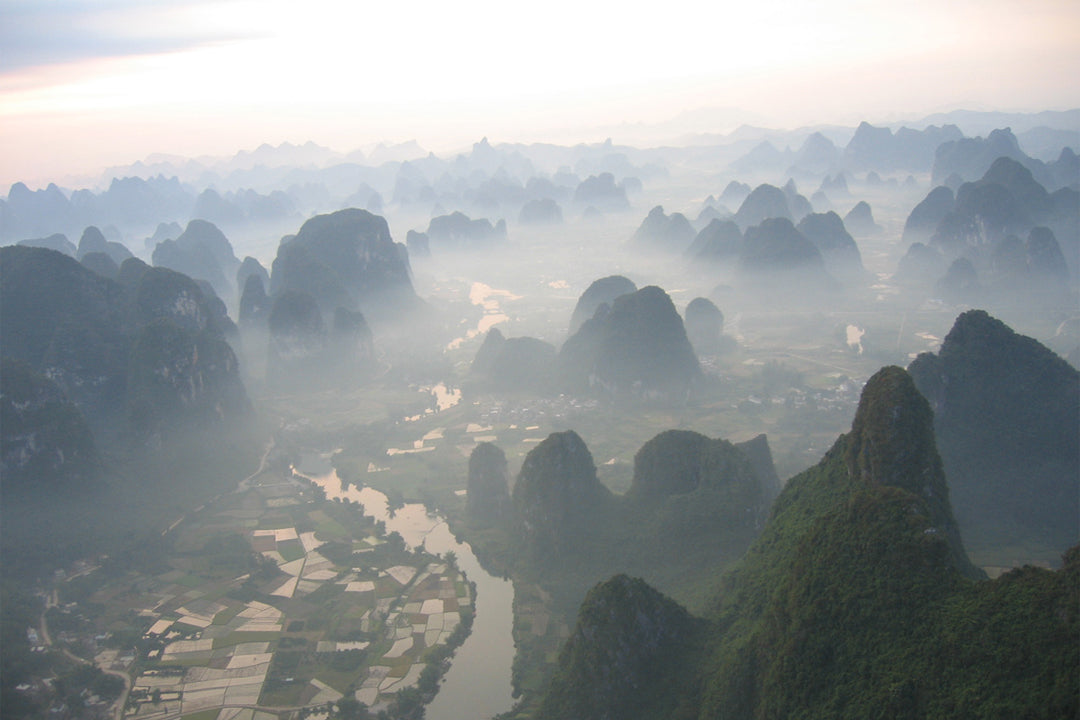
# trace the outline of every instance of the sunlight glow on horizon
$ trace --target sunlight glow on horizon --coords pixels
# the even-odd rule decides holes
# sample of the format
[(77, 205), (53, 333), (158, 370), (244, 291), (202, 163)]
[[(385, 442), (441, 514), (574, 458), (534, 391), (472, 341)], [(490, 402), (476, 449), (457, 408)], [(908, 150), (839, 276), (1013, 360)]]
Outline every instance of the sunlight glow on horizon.
[(178, 38), (192, 38), (190, 47), (10, 70), (0, 65), (0, 150), (5, 180), (103, 168), (158, 152), (193, 156), (229, 153), (264, 143), (313, 141), (345, 151), (380, 141), (418, 140), (425, 148), (441, 149), (488, 137), (524, 142), (579, 135), (579, 141), (597, 140), (595, 133), (628, 123), (661, 123), (700, 106), (740, 107), (778, 127), (928, 113), (950, 103), (972, 101), (1005, 109), (1056, 109), (1080, 105), (1080, 9), (1059, 0), (911, 3), (903, 11), (862, 0), (810, 4), (767, 0), (730, 9), (676, 0), (659, 12), (630, 11), (612, 3), (553, 2), (533, 12), (489, 0), (454, 6), (433, 2), (363, 6), (319, 0), (306, 4), (236, 0), (222, 3), (167, 4), (162, 17), (141, 8), (132, 16), (115, 11), (96, 18), (101, 24), (136, 17), (133, 32), (164, 32), (156, 24), (166, 20)]

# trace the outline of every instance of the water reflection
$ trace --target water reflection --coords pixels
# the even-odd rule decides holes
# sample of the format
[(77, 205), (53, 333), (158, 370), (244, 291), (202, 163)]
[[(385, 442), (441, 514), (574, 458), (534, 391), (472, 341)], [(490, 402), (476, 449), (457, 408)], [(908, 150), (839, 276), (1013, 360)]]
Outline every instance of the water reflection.
[(447, 350), (452, 350), (461, 346), (465, 341), (486, 333), (494, 326), (509, 320), (509, 316), (502, 312), (499, 303), (499, 298), (510, 300), (521, 299), (521, 296), (515, 295), (506, 290), (493, 288), (483, 283), (473, 282), (471, 286), (469, 297), (471, 303), (482, 307), (484, 313), (476, 328), (468, 330), (465, 336), (457, 338), (447, 345)]
[(426, 709), (426, 720), (479, 720), (507, 711), (512, 706), (511, 667), (514, 655), (512, 632), (513, 609), (513, 586), (509, 581), (489, 575), (481, 566), (467, 543), (460, 543), (453, 537), (445, 520), (420, 504), (410, 503), (391, 510), (386, 495), (372, 488), (345, 484), (322, 456), (306, 456), (296, 470), (324, 490), (328, 499), (348, 500), (362, 504), (365, 514), (385, 523), (387, 532), (397, 532), (411, 549), (422, 547), (430, 553), (442, 555), (451, 550), (456, 556), (458, 566), (476, 586), (475, 618), (471, 634), (457, 651), (437, 696)]

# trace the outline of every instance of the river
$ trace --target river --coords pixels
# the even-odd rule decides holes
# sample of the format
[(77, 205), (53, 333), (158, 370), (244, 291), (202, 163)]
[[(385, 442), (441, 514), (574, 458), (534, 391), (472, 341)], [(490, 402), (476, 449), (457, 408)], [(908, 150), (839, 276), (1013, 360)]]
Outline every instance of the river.
[(456, 349), (468, 340), (487, 333), (495, 325), (509, 321), (509, 316), (502, 311), (498, 298), (513, 300), (521, 299), (521, 297), (506, 290), (493, 288), (481, 282), (472, 282), (469, 297), (471, 303), (482, 308), (483, 314), (476, 328), (469, 329), (465, 336), (456, 338), (447, 345), (448, 350)]
[(476, 586), (475, 616), (471, 634), (457, 650), (437, 696), (426, 708), (426, 720), (480, 720), (508, 710), (512, 707), (511, 668), (515, 649), (512, 635), (513, 589), (511, 582), (488, 574), (480, 565), (469, 545), (456, 541), (442, 517), (429, 513), (423, 505), (411, 503), (390, 512), (386, 495), (369, 487), (345, 486), (325, 458), (317, 455), (306, 455), (297, 469), (323, 489), (328, 499), (340, 498), (361, 503), (366, 514), (385, 523), (387, 531), (399, 533), (410, 548), (422, 547), (432, 554), (455, 553), (458, 566)]

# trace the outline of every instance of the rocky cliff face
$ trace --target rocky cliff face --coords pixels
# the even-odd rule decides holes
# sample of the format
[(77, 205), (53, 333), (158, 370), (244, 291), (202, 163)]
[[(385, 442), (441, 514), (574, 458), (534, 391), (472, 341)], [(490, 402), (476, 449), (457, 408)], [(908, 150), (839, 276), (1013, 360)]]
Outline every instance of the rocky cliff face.
[(66, 396), (89, 417), (103, 418), (122, 413), (123, 391), (132, 324), (129, 318), (129, 296), (123, 287), (92, 272), (70, 257), (50, 250), (28, 247), (0, 247), (0, 324), (3, 328), (3, 357), (24, 361), (35, 371), (52, 379)]
[(241, 327), (266, 327), (272, 305), (271, 300), (266, 293), (264, 281), (256, 274), (248, 275), (243, 286), (239, 303), (238, 322)]
[(362, 313), (339, 308), (334, 313), (329, 333), (330, 369), (334, 380), (346, 383), (361, 381), (371, 377), (378, 368), (378, 359), (373, 333)]
[(328, 339), (326, 326), (318, 304), (310, 294), (296, 291), (286, 291), (279, 294), (274, 300), (268, 322), (270, 337), (267, 374), (272, 382), (287, 383), (303, 383), (317, 376), (325, 359)]
[(20, 360), (52, 380), (98, 432), (124, 433), (131, 429), (155, 434), (173, 421), (185, 423), (198, 418), (209, 428), (235, 420), (247, 413), (247, 400), (238, 376), (236, 359), (224, 338), (221, 311), (210, 304), (193, 279), (164, 268), (150, 268), (134, 257), (123, 262), (115, 282), (97, 275), (65, 255), (38, 248), (11, 247), (0, 249), (0, 266), (4, 275), (0, 287), (5, 358)]
[(6, 360), (0, 366), (0, 472), (3, 476), (3, 494), (8, 501), (30, 491), (36, 495), (68, 492), (92, 485), (99, 478), (100, 459), (89, 425), (78, 410), (65, 396), (57, 385), (22, 361)]
[(761, 483), (765, 506), (770, 507), (782, 489), (783, 485), (777, 473), (768, 441), (767, 436), (763, 433), (747, 441), (734, 444), (744, 453), (754, 469)]
[(961, 542), (959, 530), (953, 515), (945, 474), (934, 436), (934, 415), (927, 400), (918, 390), (911, 376), (901, 368), (893, 366), (881, 369), (866, 383), (848, 438), (845, 459), (848, 473), (860, 482), (901, 488), (923, 499), (928, 508), (933, 531), (947, 540), (954, 564), (964, 572), (973, 572)]
[(225, 339), (209, 330), (195, 331), (177, 325), (165, 319), (159, 319), (143, 327), (134, 339), (127, 388), (128, 402), (133, 424), (140, 436), (149, 439), (166, 435), (175, 427), (202, 429), (240, 418), (250, 412), (250, 405), (240, 377), (237, 358)]

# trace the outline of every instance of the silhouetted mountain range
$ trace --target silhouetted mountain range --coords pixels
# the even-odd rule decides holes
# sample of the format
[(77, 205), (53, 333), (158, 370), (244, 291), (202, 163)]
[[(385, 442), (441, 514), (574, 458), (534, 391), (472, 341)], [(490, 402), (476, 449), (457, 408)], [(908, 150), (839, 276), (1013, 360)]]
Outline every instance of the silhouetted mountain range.
[(448, 215), (442, 215), (432, 218), (425, 234), (429, 251), (438, 255), (445, 252), (460, 251), (482, 251), (489, 252), (505, 244), (507, 239), (506, 221), (500, 220), (493, 225), (487, 218), (472, 219), (460, 212), (455, 212)]
[(630, 245), (636, 249), (648, 251), (662, 251), (676, 253), (684, 252), (694, 238), (695, 232), (686, 217), (680, 213), (666, 214), (661, 206), (656, 206), (650, 212), (631, 238)]
[(916, 172), (925, 172), (932, 166), (936, 149), (943, 143), (961, 139), (963, 135), (958, 127), (947, 124), (941, 127), (931, 125), (920, 131), (905, 127), (899, 128), (894, 135), (888, 127), (876, 127), (864, 121), (858, 127), (844, 150), (843, 157), (845, 167), (856, 171), (875, 170), (881, 172), (890, 172), (901, 170)]
[[(938, 249), (949, 262), (962, 255), (973, 263), (975, 271), (991, 285), (1002, 283), (1016, 285), (1015, 273), (1003, 272), (994, 258), (1002, 255), (1001, 245), (1011, 237), (1026, 238), (1038, 227), (1036, 254), (1056, 255), (1051, 246), (1060, 242), (1059, 250), (1070, 275), (1075, 278), (1080, 262), (1080, 197), (1075, 189), (1064, 188), (1050, 194), (1036, 181), (1028, 169), (1010, 157), (999, 157), (978, 181), (962, 184), (953, 199), (949, 188), (937, 187), (913, 209), (905, 226), (905, 240), (925, 237), (930, 226), (934, 228), (929, 238), (930, 246)], [(1046, 264), (1041, 261), (1027, 262), (1034, 274), (1027, 284), (1029, 289), (1040, 293), (1055, 275), (1045, 276)]]

